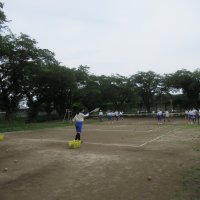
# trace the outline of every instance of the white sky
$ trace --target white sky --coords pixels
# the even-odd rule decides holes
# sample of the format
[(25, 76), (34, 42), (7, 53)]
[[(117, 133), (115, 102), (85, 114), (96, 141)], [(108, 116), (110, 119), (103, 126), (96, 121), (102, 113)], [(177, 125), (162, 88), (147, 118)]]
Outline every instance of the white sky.
[(82, 64), (90, 67), (90, 72), (96, 75), (105, 75), (118, 74), (126, 76), (132, 75), (140, 71), (147, 71), (151, 70), (159, 74), (168, 73), (172, 73), (183, 68), (192, 71), (200, 67), (200, 0), (1, 0), (4, 4), (4, 11), (8, 19), (13, 20), (8, 24), (14, 34), (25, 33), (37, 41), (40, 48), (46, 48), (55, 53), (57, 60), (67, 67), (77, 67)]

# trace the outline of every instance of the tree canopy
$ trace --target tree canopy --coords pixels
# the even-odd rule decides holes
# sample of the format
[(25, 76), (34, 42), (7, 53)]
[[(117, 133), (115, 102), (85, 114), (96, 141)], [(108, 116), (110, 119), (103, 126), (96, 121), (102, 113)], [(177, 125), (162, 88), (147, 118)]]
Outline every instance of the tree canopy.
[(7, 21), (6, 15), (4, 14), (3, 7), (4, 5), (1, 1), (0, 4), (0, 33), (4, 27), (5, 29), (5, 24)]
[(77, 68), (63, 66), (55, 57), (55, 53), (47, 49), (43, 49), (39, 47), (37, 41), (23, 33), (16, 35), (9, 31), (4, 31), (8, 22), (7, 18), (3, 11), (3, 3), (0, 2), (0, 95), (0, 111), (5, 111), (7, 119), (19, 110), (21, 102), (26, 102), (28, 109), (29, 119), (32, 120), (36, 119), (39, 112), (46, 112), (48, 117), (51, 117), (52, 112), (56, 112), (58, 116), (63, 116), (66, 108), (73, 109), (79, 107), (83, 107), (89, 110), (99, 107), (104, 110), (122, 110), (126, 111), (145, 110), (149, 112), (159, 106), (172, 106), (172, 102), (181, 109), (191, 106), (200, 107), (199, 97), (200, 91), (200, 70), (198, 69), (192, 72), (185, 69), (179, 70), (171, 74), (160, 75), (152, 71), (144, 72), (138, 72), (129, 77), (116, 74), (109, 76), (102, 75), (98, 76), (90, 73), (90, 68), (86, 65), (81, 65)]

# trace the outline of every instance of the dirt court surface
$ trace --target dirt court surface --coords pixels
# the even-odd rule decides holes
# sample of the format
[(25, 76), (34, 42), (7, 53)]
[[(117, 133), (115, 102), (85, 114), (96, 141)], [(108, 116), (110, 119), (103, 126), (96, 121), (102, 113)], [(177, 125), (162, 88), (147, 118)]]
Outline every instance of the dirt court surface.
[(0, 200), (106, 200), (200, 200), (199, 180), (193, 180), (195, 175), (191, 171), (200, 165), (200, 128), (188, 128), (184, 120), (176, 119), (169, 123), (158, 125), (156, 121), (152, 119), (126, 119), (122, 121), (115, 121), (112, 125), (106, 121), (93, 124), (84, 124), (82, 136), (83, 142), (80, 149), (68, 149), (67, 145), (67, 141), (73, 139), (75, 134), (74, 126), (70, 126), (63, 128), (58, 128), (32, 131), (7, 133), (4, 141), (0, 142)]

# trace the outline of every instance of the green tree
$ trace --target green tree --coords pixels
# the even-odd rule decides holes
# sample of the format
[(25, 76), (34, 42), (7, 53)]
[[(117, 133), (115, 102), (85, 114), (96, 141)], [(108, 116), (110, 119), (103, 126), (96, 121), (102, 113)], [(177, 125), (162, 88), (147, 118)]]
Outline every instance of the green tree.
[(0, 97), (1, 103), (1, 109), (5, 110), (7, 114), (5, 115), (8, 117), (17, 110), (19, 103), (22, 99), (25, 96), (29, 102), (30, 110), (34, 110), (35, 113), (37, 110), (36, 108), (32, 109), (31, 102), (38, 106), (38, 102), (36, 103), (34, 94), (33, 90), (35, 90), (38, 85), (32, 85), (36, 79), (39, 84), (38, 77), (38, 73), (40, 72), (40, 68), (44, 65), (53, 64), (58, 64), (54, 57), (54, 54), (48, 50), (44, 49), (39, 49), (37, 46), (37, 42), (29, 37), (28, 35), (22, 34), (17, 37), (12, 34), (3, 37), (2, 44), (0, 62), (1, 60), (0, 69), (0, 89), (1, 93)]
[(134, 101), (135, 98), (134, 89), (130, 80), (130, 79), (127, 78), (118, 74), (110, 77), (108, 76), (102, 76), (98, 78), (99, 80), (98, 79), (99, 86), (101, 93), (102, 104), (107, 105), (107, 109), (112, 109), (123, 110), (127, 108), (128, 106), (126, 105), (132, 105)]
[(73, 69), (75, 74), (77, 84), (79, 84), (76, 86), (81, 87), (83, 87), (86, 83), (89, 78), (90, 75), (89, 70), (90, 68), (86, 65), (87, 66), (80, 65), (77, 69)]
[(57, 66), (54, 70), (52, 77), (54, 77), (53, 81), (53, 85), (52, 87), (54, 91), (54, 97), (53, 104), (54, 102), (54, 107), (61, 117), (65, 113), (65, 109), (68, 108), (72, 108), (72, 104), (73, 104), (72, 100), (75, 90), (76, 92), (76, 87), (75, 76), (74, 71), (64, 66)]
[(72, 97), (72, 103), (71, 108), (75, 110), (82, 108), (87, 106), (88, 105), (84, 105), (83, 98), (85, 96), (84, 89), (86, 87), (89, 80), (90, 75), (89, 72), (89, 67), (87, 66), (80, 65), (77, 69), (75, 68), (72, 69), (74, 73), (75, 76), (76, 88), (73, 92)]
[(132, 81), (133, 85), (134, 84), (138, 94), (142, 99), (145, 106), (147, 110), (147, 112), (150, 112), (152, 110), (150, 109), (154, 102), (154, 99), (155, 95), (159, 93), (161, 88), (161, 76), (151, 71), (147, 71), (149, 72), (139, 72), (131, 77)]
[(35, 41), (30, 39), (28, 36), (22, 34), (18, 37), (15, 37), (15, 35), (5, 35), (1, 41), (2, 46), (1, 51), (0, 62), (1, 60), (0, 69), (0, 85), (1, 97), (0, 95), (1, 103), (1, 108), (6, 111), (6, 116), (9, 117), (12, 113), (16, 111), (20, 100), (22, 99), (23, 95), (22, 91), (22, 87), (24, 83), (24, 71), (28, 64), (32, 64), (34, 56), (35, 46)]
[(3, 9), (4, 4), (1, 2), (0, 3), (0, 32), (6, 27), (5, 24), (7, 21), (6, 15), (4, 14)]
[[(29, 108), (29, 112), (28, 112), (30, 121), (31, 120), (35, 119), (38, 113), (42, 108), (47, 113), (49, 117), (53, 109), (55, 109), (54, 103), (56, 94), (60, 91), (60, 88), (56, 88), (57, 85), (58, 87), (58, 83), (61, 83), (62, 77), (64, 75), (64, 71), (61, 71), (61, 67), (54, 57), (54, 53), (53, 53), (48, 50), (36, 49), (36, 55), (37, 55), (33, 63), (31, 64), (27, 67), (26, 68), (24, 72), (24, 77), (23, 94), (24, 94), (27, 101), (27, 104)], [(64, 84), (60, 84), (61, 88)]]
[(176, 71), (174, 74), (168, 74), (165, 79), (167, 80), (165, 82), (172, 91), (174, 90), (178, 90), (183, 92), (182, 93), (186, 96), (186, 104), (188, 104), (188, 106), (198, 106), (199, 95), (200, 91), (200, 71), (198, 70), (193, 71), (195, 72), (191, 72), (185, 69), (184, 69)]
[(38, 113), (41, 109), (46, 112), (49, 118), (53, 110), (56, 110), (59, 115), (63, 116), (66, 108), (70, 108), (72, 104), (72, 95), (76, 87), (75, 80), (75, 76), (73, 70), (69, 69), (64, 66), (61, 66), (55, 63), (53, 63), (46, 65), (43, 62), (43, 65), (31, 68), (29, 68), (29, 71), (26, 76), (27, 77), (26, 82), (24, 89), (26, 96), (29, 108), (29, 120), (33, 120), (36, 119)]

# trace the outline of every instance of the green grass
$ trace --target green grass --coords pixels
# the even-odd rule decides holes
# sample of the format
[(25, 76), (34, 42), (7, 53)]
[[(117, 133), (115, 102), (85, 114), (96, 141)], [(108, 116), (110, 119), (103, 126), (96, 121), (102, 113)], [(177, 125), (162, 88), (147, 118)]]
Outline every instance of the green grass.
[(57, 121), (43, 122), (27, 123), (26, 124), (24, 120), (13, 120), (9, 121), (1, 120), (0, 123), (0, 133), (9, 132), (17, 131), (32, 130), (42, 129), (46, 128), (50, 128), (63, 127), (72, 125), (72, 124), (68, 122)]
[(198, 166), (192, 166), (191, 168), (186, 171), (183, 177), (183, 184), (186, 190), (190, 189), (193, 190), (193, 195), (194, 195), (193, 199), (195, 199), (194, 197), (200, 196), (200, 167)]
[[(29, 123), (25, 123), (25, 121), (23, 120), (9, 120), (11, 121), (0, 120), (0, 133), (11, 132), (17, 131), (34, 130), (49, 128), (64, 127), (68, 126), (72, 126), (74, 125), (70, 122), (63, 122), (62, 120), (58, 121), (39, 122)], [(100, 122), (97, 120), (88, 119), (83, 123), (88, 124), (95, 124)]]
[(185, 129), (196, 129), (200, 128), (200, 125), (196, 124), (187, 124), (183, 125), (177, 125), (177, 127)]
[[(34, 130), (48, 128), (54, 128), (59, 127), (72, 126), (72, 123), (68, 122), (64, 122), (61, 120), (57, 121), (55, 120), (53, 121), (43, 122), (25, 123), (25, 120), (21, 119), (17, 119), (19, 120), (9, 120), (11, 121), (0, 120), (0, 133), (17, 131)], [(178, 128), (185, 129), (196, 129), (200, 128), (200, 125), (194, 125), (187, 124), (183, 125), (177, 125)], [(100, 123), (98, 119), (86, 119), (84, 123), (85, 124), (96, 124)], [(175, 126), (173, 125), (168, 125), (171, 126)]]
[(195, 151), (199, 151), (200, 153), (200, 148), (196, 148)]
[[(186, 191), (190, 188), (192, 191), (193, 189), (193, 197), (190, 199), (195, 200), (200, 200), (200, 169), (200, 160), (198, 159), (196, 160), (195, 158), (195, 164), (192, 166), (187, 170), (185, 172), (183, 176), (183, 185)], [(200, 149), (199, 147), (198, 147), (192, 150), (199, 151)]]

